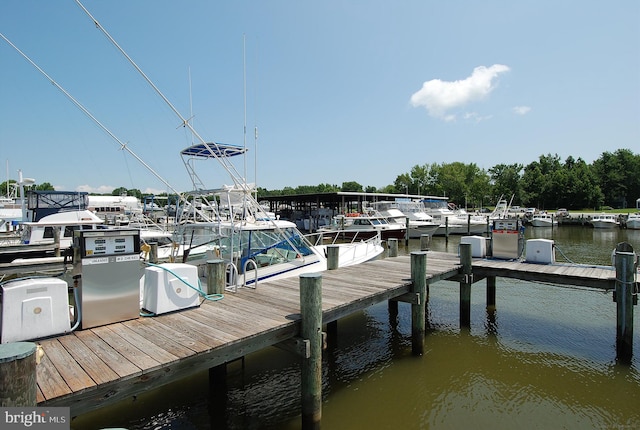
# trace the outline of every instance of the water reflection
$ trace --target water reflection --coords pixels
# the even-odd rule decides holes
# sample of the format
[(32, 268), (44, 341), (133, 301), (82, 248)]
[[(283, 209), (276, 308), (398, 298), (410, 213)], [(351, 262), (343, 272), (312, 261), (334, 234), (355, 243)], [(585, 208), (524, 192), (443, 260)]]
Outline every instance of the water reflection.
[[(486, 283), (482, 281), (472, 286), (470, 329), (459, 330), (459, 283), (445, 281), (429, 286), (426, 350), (423, 357), (411, 356), (411, 317), (409, 304), (399, 303), (397, 313), (384, 302), (338, 322), (337, 332), (323, 355), (323, 429), (436, 429), (453, 428), (506, 429), (531, 427), (575, 429), (592, 428), (640, 428), (640, 353), (634, 356), (630, 365), (619, 365), (615, 358), (615, 305), (610, 294), (498, 278), (496, 285), (496, 307), (486, 309)], [(229, 365), (227, 395), (223, 400), (210, 394), (206, 372), (113, 407), (75, 419), (71, 427), (79, 430), (121, 426), (131, 429), (300, 429), (300, 361), (296, 356), (273, 347)], [(571, 227), (548, 229), (526, 228), (525, 237), (551, 239), (573, 262), (610, 265), (610, 253), (618, 242), (628, 242), (640, 250), (640, 231), (596, 231), (588, 227)], [(460, 238), (453, 236), (447, 239), (434, 237), (430, 249), (457, 253)], [(636, 315), (634, 326), (634, 346), (640, 348), (640, 316)], [(419, 248), (419, 241), (412, 241), (404, 253)]]

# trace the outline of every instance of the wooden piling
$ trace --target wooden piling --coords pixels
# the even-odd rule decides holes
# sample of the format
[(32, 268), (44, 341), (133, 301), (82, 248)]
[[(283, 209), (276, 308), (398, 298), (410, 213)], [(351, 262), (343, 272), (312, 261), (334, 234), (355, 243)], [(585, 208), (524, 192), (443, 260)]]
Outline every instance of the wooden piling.
[(460, 253), (460, 262), (462, 266), (462, 278), (460, 282), (460, 323), (461, 327), (470, 328), (471, 293), (472, 277), (472, 251), (470, 243), (461, 243), (459, 247)]
[(36, 374), (36, 355), (37, 347), (35, 343), (27, 342), (16, 342), (12, 343), (0, 344), (0, 407), (35, 407), (37, 403), (36, 395), (37, 391)]
[(420, 238), (420, 250), (424, 251), (428, 251), (430, 248), (430, 244), (431, 238), (429, 234), (422, 234)]
[(339, 266), (339, 255), (340, 245), (327, 245), (327, 270), (336, 270)]
[(397, 257), (398, 255), (398, 239), (396, 238), (389, 238), (388, 241), (388, 251), (389, 257)]
[(412, 333), (412, 351), (413, 355), (424, 355), (424, 350), (426, 327), (426, 291), (427, 287), (426, 276), (427, 253), (423, 251), (411, 253), (411, 274), (412, 284), (411, 291), (418, 296), (418, 303), (411, 305)]
[(159, 263), (158, 262), (158, 243), (156, 242), (152, 242), (148, 245), (150, 245), (149, 258), (149, 262), (155, 264)]
[(410, 219), (411, 218), (407, 217), (405, 219), (405, 228), (406, 226), (405, 233), (405, 246), (407, 247), (409, 246), (410, 230)]
[(618, 359), (624, 362), (631, 362), (633, 346), (633, 314), (635, 278), (635, 254), (631, 245), (627, 243), (623, 242), (617, 245), (615, 251), (616, 287), (614, 296), (616, 303), (617, 314), (616, 335), (616, 350)]
[(226, 280), (225, 282), (226, 266), (225, 261), (221, 259), (217, 259), (213, 260), (207, 260), (207, 294), (222, 294), (225, 292)]
[(445, 243), (449, 244), (448, 243), (449, 235), (449, 224), (448, 217), (445, 217)]
[(303, 358), (302, 365), (301, 385), (302, 397), (301, 401), (302, 407), (302, 429), (306, 430), (313, 429), (320, 429), (321, 415), (322, 388), (322, 277), (319, 273), (300, 274), (301, 337), (309, 342), (310, 350), (309, 358)]
[(487, 276), (486, 281), (486, 302), (487, 310), (494, 311), (496, 307), (496, 276)]

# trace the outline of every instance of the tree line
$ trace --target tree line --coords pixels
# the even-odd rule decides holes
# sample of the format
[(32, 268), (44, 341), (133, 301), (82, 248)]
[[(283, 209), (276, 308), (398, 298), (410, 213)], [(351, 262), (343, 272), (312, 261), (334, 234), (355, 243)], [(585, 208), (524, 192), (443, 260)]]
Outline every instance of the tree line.
[[(269, 196), (341, 192), (357, 192), (426, 195), (446, 197), (460, 206), (477, 208), (495, 205), (500, 197), (510, 200), (513, 205), (549, 209), (566, 208), (572, 210), (634, 207), (636, 199), (640, 198), (640, 156), (627, 149), (619, 149), (614, 152), (605, 152), (590, 165), (582, 159), (569, 156), (563, 162), (557, 154), (540, 155), (538, 160), (527, 164), (498, 164), (486, 170), (480, 168), (474, 163), (465, 164), (461, 162), (415, 165), (407, 172), (397, 176), (394, 183), (381, 188), (362, 185), (354, 181), (343, 182), (340, 186), (334, 184), (302, 185), (275, 190), (258, 187), (258, 199)], [(140, 190), (118, 187), (110, 195), (129, 195), (142, 199), (146, 197)], [(46, 182), (35, 186), (36, 190), (55, 190), (50, 183)], [(0, 186), (0, 195), (6, 195), (8, 183), (4, 182)]]
[(436, 163), (413, 166), (409, 172), (398, 175), (393, 184), (380, 188), (368, 186), (364, 187), (356, 182), (344, 182), (341, 186), (326, 184), (311, 186), (286, 187), (280, 190), (258, 189), (258, 197), (333, 192), (371, 192), (442, 196), (459, 205), (478, 208), (495, 205), (500, 196), (510, 201), (514, 205), (550, 209), (564, 208), (576, 210), (587, 209), (600, 210), (607, 207), (616, 208), (635, 207), (635, 202), (640, 196), (640, 156), (627, 149), (619, 149), (614, 152), (605, 152), (590, 165), (581, 158), (567, 157), (563, 162), (557, 154), (541, 155), (538, 160), (527, 164), (498, 164), (486, 170), (480, 168), (474, 163)]

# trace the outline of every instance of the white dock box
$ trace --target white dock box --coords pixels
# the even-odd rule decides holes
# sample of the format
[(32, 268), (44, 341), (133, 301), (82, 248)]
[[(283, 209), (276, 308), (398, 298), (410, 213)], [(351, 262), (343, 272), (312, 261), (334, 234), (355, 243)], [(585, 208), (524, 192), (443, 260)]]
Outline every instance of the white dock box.
[(526, 262), (533, 263), (541, 263), (548, 264), (555, 263), (554, 241), (547, 239), (531, 239), (526, 241)]
[(70, 331), (70, 317), (68, 287), (66, 282), (57, 278), (31, 278), (11, 281), (2, 285), (1, 330), (0, 343), (8, 343), (29, 340), (66, 333)]
[(199, 305), (199, 293), (193, 287), (198, 288), (199, 284), (198, 271), (197, 267), (189, 264), (173, 263), (167, 263), (162, 265), (145, 268), (144, 283), (142, 303), (143, 308), (155, 314), (161, 314), (187, 308), (194, 307)]
[(482, 236), (462, 236), (460, 243), (463, 244), (471, 244), (471, 251), (472, 257), (477, 258), (485, 258), (487, 254), (486, 245), (486, 238)]

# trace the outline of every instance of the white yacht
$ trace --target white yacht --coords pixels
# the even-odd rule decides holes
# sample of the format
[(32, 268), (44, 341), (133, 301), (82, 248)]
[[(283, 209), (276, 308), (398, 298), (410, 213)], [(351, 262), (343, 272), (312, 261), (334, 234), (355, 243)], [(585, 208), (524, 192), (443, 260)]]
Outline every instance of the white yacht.
[(448, 228), (448, 234), (481, 234), (487, 231), (487, 221), (482, 217), (460, 212), (454, 211), (446, 199), (432, 198), (428, 198), (421, 201), (424, 207), (426, 213), (432, 216), (434, 221), (440, 225), (434, 235), (445, 235)]
[(387, 218), (390, 222), (399, 224), (406, 227), (408, 219), (409, 233), (409, 238), (420, 238), (423, 234), (434, 235), (440, 226), (440, 224), (435, 222), (432, 217), (424, 212), (424, 207), (420, 202), (410, 201), (383, 201), (370, 203), (370, 206)]

